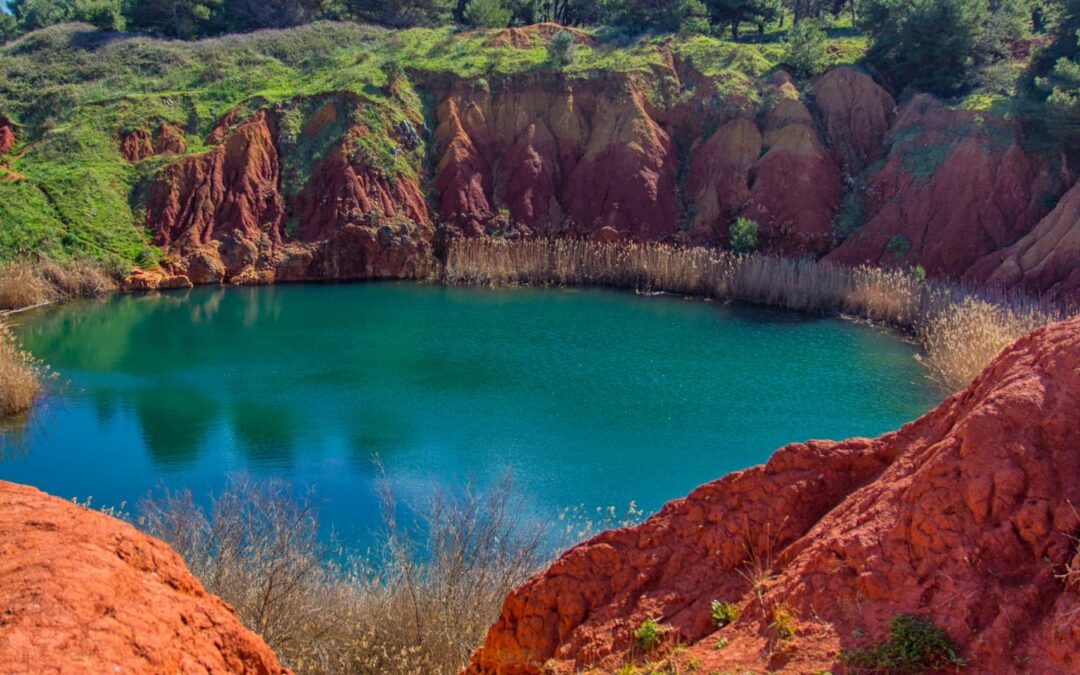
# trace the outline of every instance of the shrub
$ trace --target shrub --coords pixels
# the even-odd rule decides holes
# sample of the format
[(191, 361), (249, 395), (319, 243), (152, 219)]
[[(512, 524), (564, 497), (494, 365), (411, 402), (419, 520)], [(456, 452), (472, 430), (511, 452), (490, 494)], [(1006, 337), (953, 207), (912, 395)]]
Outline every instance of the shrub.
[(463, 11), (463, 18), (467, 24), (478, 27), (499, 28), (506, 27), (512, 17), (512, 12), (499, 0), (468, 0)]
[(889, 638), (884, 642), (866, 649), (852, 651), (843, 654), (843, 659), (854, 671), (865, 671), (899, 673), (918, 673), (948, 669), (957, 669), (966, 665), (966, 661), (958, 656), (955, 646), (943, 632), (929, 620), (915, 616), (899, 614), (889, 620)]
[(791, 610), (783, 606), (778, 606), (773, 609), (771, 613), (770, 627), (778, 639), (782, 641), (789, 640), (795, 636), (796, 628), (795, 617)]
[(713, 600), (711, 606), (711, 617), (714, 623), (719, 627), (724, 627), (738, 620), (741, 615), (741, 609), (737, 604), (721, 602), (718, 600)]
[(785, 40), (784, 62), (799, 76), (812, 77), (824, 71), (829, 64), (828, 43), (826, 33), (818, 22), (811, 20), (803, 20), (792, 28)]
[(729, 247), (737, 253), (750, 253), (756, 250), (758, 246), (758, 231), (759, 227), (756, 221), (746, 218), (740, 217), (729, 227)]
[(568, 31), (564, 30), (560, 30), (553, 35), (550, 39), (547, 46), (547, 51), (550, 61), (556, 64), (564, 66), (571, 64), (575, 56), (575, 41), (573, 35)]
[(890, 238), (886, 245), (886, 251), (898, 258), (902, 258), (908, 255), (911, 249), (911, 244), (907, 237), (902, 234), (897, 234)]
[(259, 633), (282, 660), (297, 673), (458, 673), (497, 617), (504, 597), (542, 565), (546, 533), (538, 525), (520, 520), (512, 487), (507, 479), (484, 494), (468, 488), (460, 498), (437, 493), (414, 512), (420, 524), (408, 530), (397, 523), (392, 490), (383, 487), (384, 538), (376, 551), (363, 557), (327, 544), (320, 538), (315, 502), (310, 494), (296, 494), (287, 483), (233, 477), (207, 512), (195, 503), (190, 492), (166, 493), (143, 501), (139, 525), (174, 548), (206, 588), (233, 606), (246, 626)]
[(633, 635), (637, 645), (642, 652), (649, 653), (655, 651), (659, 646), (663, 630), (661, 626), (652, 618), (647, 618), (634, 630)]

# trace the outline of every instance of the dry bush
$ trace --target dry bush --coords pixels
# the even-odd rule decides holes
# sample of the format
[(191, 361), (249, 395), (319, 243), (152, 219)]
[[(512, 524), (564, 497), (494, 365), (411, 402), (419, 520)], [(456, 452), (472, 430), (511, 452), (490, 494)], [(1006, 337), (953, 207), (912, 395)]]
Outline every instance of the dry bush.
[(37, 365), (28, 354), (19, 348), (10, 331), (4, 324), (0, 323), (0, 418), (6, 417), (27, 412), (41, 391), (41, 373)]
[(507, 285), (594, 285), (705, 296), (825, 314), (844, 314), (890, 325), (913, 334), (919, 341), (932, 378), (952, 390), (962, 388), (1003, 348), (1028, 331), (1066, 316), (1062, 310), (1024, 298), (953, 283), (925, 281), (906, 271), (867, 267), (851, 268), (808, 259), (790, 259), (653, 243), (607, 244), (580, 240), (548, 239), (517, 241), (480, 239), (450, 241), (443, 281), (454, 284)]
[(117, 286), (117, 279), (100, 262), (85, 260), (75, 260), (62, 264), (43, 258), (36, 261), (19, 261), (0, 265), (0, 311), (17, 310), (72, 297), (91, 297), (115, 290)]
[(144, 502), (140, 525), (172, 546), (207, 589), (235, 607), (246, 626), (259, 633), (287, 665), (299, 673), (458, 673), (498, 615), (504, 597), (544, 563), (545, 531), (521, 519), (511, 484), (505, 481), (483, 495), (468, 489), (458, 498), (437, 494), (415, 512), (420, 522), (406, 529), (398, 524), (392, 492), (383, 494), (385, 537), (375, 554), (362, 557), (326, 545), (320, 540), (315, 505), (310, 496), (295, 496), (287, 485), (277, 482), (256, 483), (244, 478), (233, 478), (208, 515), (194, 503), (189, 492), (171, 493)]

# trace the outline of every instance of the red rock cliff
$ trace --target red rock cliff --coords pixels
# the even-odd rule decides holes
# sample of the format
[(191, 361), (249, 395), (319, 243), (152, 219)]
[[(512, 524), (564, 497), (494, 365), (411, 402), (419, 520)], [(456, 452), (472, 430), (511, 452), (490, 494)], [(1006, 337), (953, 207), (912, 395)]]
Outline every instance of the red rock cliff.
[[(966, 672), (1072, 673), (1080, 669), (1080, 538), (1080, 414), (1080, 318), (1035, 332), (1004, 351), (975, 382), (923, 418), (879, 439), (797, 444), (783, 448), (767, 463), (703, 486), (637, 527), (604, 533), (566, 553), (547, 570), (512, 593), (469, 668), (468, 673), (537, 674), (543, 665), (560, 672), (595, 666), (609, 670), (627, 661), (634, 629), (648, 616), (669, 627), (668, 641), (690, 646), (682, 657), (710, 670), (753, 668), (795, 673), (842, 668), (840, 653), (882, 640), (888, 619), (899, 612), (924, 616), (943, 628), (971, 664)], [(709, 617), (713, 598), (741, 605), (743, 617), (719, 631)], [(781, 641), (767, 625), (776, 608), (786, 608), (795, 618), (795, 636)], [(714, 648), (719, 636), (728, 641), (725, 649)]]
[(89, 673), (241, 673), (273, 675), (287, 672), (262, 640), (243, 627), (231, 607), (205, 592), (171, 548), (124, 523), (30, 488), (0, 481), (0, 673), (84, 672)]

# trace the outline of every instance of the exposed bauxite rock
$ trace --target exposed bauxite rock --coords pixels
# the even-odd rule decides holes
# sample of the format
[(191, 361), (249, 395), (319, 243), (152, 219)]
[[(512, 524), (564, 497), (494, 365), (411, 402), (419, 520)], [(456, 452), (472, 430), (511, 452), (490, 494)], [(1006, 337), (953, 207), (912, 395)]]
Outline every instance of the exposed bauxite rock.
[(813, 85), (814, 100), (819, 112), (829, 145), (841, 161), (846, 174), (850, 176), (860, 173), (880, 155), (884, 138), (891, 127), (896, 114), (896, 104), (893, 98), (868, 75), (852, 67), (838, 67), (818, 78)]
[[(701, 487), (637, 527), (604, 533), (573, 549), (506, 599), (501, 615), (467, 672), (509, 675), (572, 671), (594, 665), (609, 670), (625, 661), (634, 629), (648, 616), (671, 628), (666, 639), (689, 647), (682, 658), (697, 661), (699, 672), (746, 669), (804, 673), (842, 667), (838, 653), (883, 640), (889, 618), (899, 613), (919, 614), (940, 625), (971, 663), (965, 672), (990, 673), (1013, 672), (1068, 673), (1080, 670), (1080, 584), (1065, 572), (1080, 568), (1078, 544), (1080, 481), (1080, 324), (1079, 318), (1034, 332), (1003, 352), (970, 386), (921, 419), (879, 439), (795, 444), (782, 449), (764, 466), (746, 470)], [(798, 629), (792, 641), (778, 642), (765, 615), (778, 606), (795, 614)], [(739, 603), (744, 615), (733, 624), (718, 630), (709, 618), (712, 599)], [(757, 591), (749, 586), (755, 559), (772, 574)], [(718, 636), (728, 641), (724, 649), (713, 648)]]
[(932, 275), (960, 277), (982, 257), (1016, 242), (1046, 214), (1054, 198), (1062, 193), (1069, 179), (1061, 173), (1061, 162), (1030, 154), (1024, 150), (1019, 129), (1014, 123), (969, 111), (949, 109), (929, 96), (919, 95), (904, 106), (889, 136), (891, 147), (884, 167), (867, 178), (860, 194), (862, 226), (827, 258), (844, 264), (921, 265)]
[(156, 132), (154, 143), (154, 151), (156, 155), (169, 154), (184, 154), (186, 151), (186, 140), (183, 131), (174, 125), (166, 124), (161, 124)]
[(136, 163), (154, 155), (154, 147), (149, 133), (143, 129), (138, 129), (133, 131), (127, 132), (121, 135), (118, 141), (120, 154), (124, 159), (130, 163)]
[(762, 142), (765, 154), (753, 165), (749, 199), (739, 214), (759, 223), (759, 239), (766, 250), (792, 255), (826, 252), (833, 243), (832, 223), (842, 195), (843, 185), (837, 160), (820, 140), (814, 119), (791, 82), (781, 79), (775, 90), (777, 101), (767, 115)]
[(27, 487), (0, 481), (0, 671), (15, 673), (77, 672), (96, 673), (214, 673), (283, 674), (287, 672), (264, 642), (244, 627), (230, 606), (205, 591), (176, 554), (163, 543), (140, 532), (128, 524)]
[(12, 124), (8, 118), (0, 115), (0, 156), (9, 152), (14, 146), (16, 138)]
[(443, 97), (438, 109), (437, 148), (440, 157), (434, 178), (440, 217), (469, 233), (480, 234), (501, 209), (508, 208), (511, 221), (533, 230), (588, 233), (606, 226), (650, 240), (677, 232), (676, 161), (670, 138), (648, 114), (641, 96), (627, 80), (615, 77), (571, 84), (557, 77), (518, 78), (494, 92), (465, 83), (455, 83)]
[(241, 125), (217, 147), (207, 153), (184, 159), (165, 168), (151, 187), (148, 206), (148, 225), (155, 234), (155, 244), (179, 253), (178, 271), (197, 283), (219, 282), (239, 275), (250, 268), (265, 267), (266, 259), (273, 256), (281, 246), (281, 227), (285, 207), (278, 190), (280, 182), (280, 164), (271, 129), (272, 121), (267, 113), (259, 113), (250, 121)]
[(692, 226), (696, 239), (707, 241), (726, 241), (729, 227), (750, 196), (749, 178), (751, 170), (761, 155), (762, 136), (752, 119), (740, 117), (721, 125), (709, 138), (694, 151), (687, 181), (687, 191), (694, 205)]

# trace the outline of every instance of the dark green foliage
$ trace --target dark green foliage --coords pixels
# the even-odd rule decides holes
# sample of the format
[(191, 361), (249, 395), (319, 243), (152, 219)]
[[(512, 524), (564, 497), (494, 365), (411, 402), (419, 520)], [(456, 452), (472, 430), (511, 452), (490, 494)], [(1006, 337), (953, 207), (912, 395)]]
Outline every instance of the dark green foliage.
[(394, 27), (403, 27), (429, 25), (441, 25), (449, 22), (456, 5), (455, 0), (346, 0), (349, 11), (359, 20)]
[(512, 11), (505, 6), (502, 0), (468, 0), (463, 11), (463, 19), (469, 25), (478, 27), (497, 28), (506, 27), (512, 18)]
[(911, 249), (911, 244), (907, 237), (902, 234), (896, 234), (886, 243), (886, 250), (897, 258), (902, 258), (907, 256)]
[(635, 34), (648, 31), (665, 32), (676, 32), (681, 30), (700, 31), (707, 28), (707, 13), (705, 5), (699, 0), (602, 0), (607, 22), (624, 28)]
[(15, 19), (17, 27), (22, 31), (30, 31), (65, 22), (78, 21), (92, 24), (104, 30), (124, 30), (125, 21), (122, 11), (121, 0), (11, 0), (8, 5)]
[(953, 644), (940, 628), (924, 618), (901, 614), (893, 617), (889, 623), (889, 640), (866, 649), (845, 653), (843, 659), (854, 672), (910, 673), (919, 673), (942, 670), (958, 670), (966, 664), (965, 660), (959, 657)]
[(574, 58), (575, 42), (572, 34), (568, 31), (562, 30), (553, 35), (547, 46), (547, 52), (552, 62), (563, 66), (571, 64)]
[(711, 20), (716, 24), (730, 27), (732, 39), (739, 41), (740, 27), (743, 23), (755, 24), (761, 33), (765, 25), (774, 21), (781, 16), (782, 8), (779, 0), (706, 0)]
[(740, 217), (729, 227), (729, 247), (737, 253), (750, 253), (756, 250), (758, 246), (758, 231), (759, 227), (757, 222), (747, 218)]
[(872, 38), (869, 59), (887, 72), (901, 87), (911, 85), (918, 89), (943, 94), (955, 93), (963, 86), (975, 61), (976, 48), (982, 38), (988, 18), (989, 7), (986, 0), (867, 0), (862, 9), (861, 22)]
[(221, 5), (222, 0), (133, 0), (128, 14), (131, 25), (136, 28), (154, 34), (176, 38), (193, 38), (209, 33), (214, 13)]
[(804, 77), (812, 77), (823, 72), (828, 65), (829, 61), (827, 35), (818, 21), (808, 19), (801, 22), (790, 31), (785, 41), (785, 49), (784, 62), (798, 75)]

